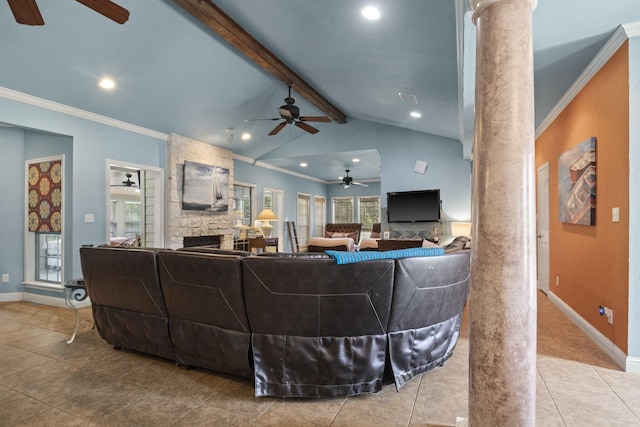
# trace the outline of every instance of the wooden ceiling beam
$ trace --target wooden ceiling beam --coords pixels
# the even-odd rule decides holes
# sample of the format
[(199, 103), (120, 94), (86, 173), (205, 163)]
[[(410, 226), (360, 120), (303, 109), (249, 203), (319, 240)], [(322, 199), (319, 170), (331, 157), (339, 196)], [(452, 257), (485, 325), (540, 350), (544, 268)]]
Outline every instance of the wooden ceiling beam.
[(180, 6), (200, 21), (208, 28), (221, 37), (269, 73), (285, 84), (291, 83), (293, 90), (335, 121), (342, 124), (346, 123), (347, 116), (320, 94), (297, 74), (226, 14), (210, 0), (173, 0)]

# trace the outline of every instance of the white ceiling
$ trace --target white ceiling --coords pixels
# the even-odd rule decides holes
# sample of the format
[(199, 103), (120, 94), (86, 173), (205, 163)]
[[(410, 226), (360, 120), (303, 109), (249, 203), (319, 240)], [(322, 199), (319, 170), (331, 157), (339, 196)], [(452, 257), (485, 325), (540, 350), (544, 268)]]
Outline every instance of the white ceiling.
[[(459, 100), (471, 96), (469, 86), (460, 81), (464, 46), (472, 45), (473, 31), (461, 27), (466, 4), (463, 0), (377, 0), (382, 16), (378, 22), (364, 21), (359, 11), (368, 2), (351, 0), (294, 1), (276, 0), (215, 0), (217, 5), (346, 115), (348, 124), (310, 123), (321, 131), (315, 136), (289, 125), (276, 136), (266, 136), (277, 122), (244, 120), (275, 117), (287, 94), (286, 87), (207, 29), (171, 0), (116, 0), (132, 14), (128, 22), (119, 26), (73, 0), (37, 1), (46, 25), (38, 28), (16, 24), (6, 2), (0, 2), (0, 86), (103, 115), (164, 133), (175, 133), (232, 149), (237, 154), (326, 180), (336, 180), (357, 153), (363, 161), (353, 168), (358, 180), (379, 178), (379, 159), (374, 149), (356, 153), (346, 145), (340, 153), (322, 153), (322, 136), (353, 132), (350, 121), (370, 121), (450, 138), (458, 145), (471, 124), (466, 120), (461, 123)], [(534, 27), (536, 124), (540, 124), (620, 24), (640, 20), (640, 2), (631, 0), (577, 0), (540, 0), (533, 16)], [(292, 94), (303, 115), (324, 115), (300, 96)], [(97, 88), (97, 80), (106, 74), (115, 78), (118, 87), (109, 93)], [(414, 94), (420, 102), (416, 105), (403, 103), (397, 92)], [(254, 138), (245, 143), (238, 138), (243, 131), (251, 132)], [(306, 153), (288, 148), (305, 145), (317, 148)], [(408, 114), (412, 109), (422, 112), (422, 119), (411, 119)], [(231, 127), (237, 138), (229, 144), (226, 129)], [(309, 167), (300, 171), (299, 161), (308, 161)]]

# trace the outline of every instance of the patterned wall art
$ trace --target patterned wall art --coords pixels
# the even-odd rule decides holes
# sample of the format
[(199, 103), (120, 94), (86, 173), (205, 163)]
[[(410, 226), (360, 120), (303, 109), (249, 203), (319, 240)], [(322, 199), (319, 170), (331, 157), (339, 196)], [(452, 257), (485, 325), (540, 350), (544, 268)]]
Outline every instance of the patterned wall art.
[(33, 232), (61, 232), (62, 226), (62, 160), (54, 160), (28, 164), (28, 187), (27, 191), (28, 199), (28, 231)]
[(594, 226), (596, 219), (596, 138), (591, 137), (576, 146), (560, 155), (558, 161), (559, 203), (559, 222)]

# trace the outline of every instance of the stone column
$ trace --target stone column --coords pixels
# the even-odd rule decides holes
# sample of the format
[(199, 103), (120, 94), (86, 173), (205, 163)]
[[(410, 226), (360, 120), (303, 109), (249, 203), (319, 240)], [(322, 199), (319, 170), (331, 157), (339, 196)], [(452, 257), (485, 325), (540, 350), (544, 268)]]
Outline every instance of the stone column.
[(536, 406), (536, 291), (535, 273), (536, 265), (535, 219), (534, 108), (532, 37), (532, 12), (538, 0), (470, 0), (477, 29), (476, 57), (475, 136), (473, 155), (473, 188), (472, 207), (473, 215), (472, 288), (470, 298), (470, 351), (469, 426), (534, 426)]

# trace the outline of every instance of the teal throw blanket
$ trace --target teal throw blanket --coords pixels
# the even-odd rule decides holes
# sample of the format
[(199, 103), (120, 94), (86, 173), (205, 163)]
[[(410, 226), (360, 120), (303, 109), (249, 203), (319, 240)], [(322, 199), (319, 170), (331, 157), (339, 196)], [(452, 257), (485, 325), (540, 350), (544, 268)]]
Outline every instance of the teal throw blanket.
[(380, 252), (374, 251), (350, 252), (330, 250), (326, 250), (325, 253), (335, 260), (336, 264), (347, 264), (370, 260), (383, 259), (393, 259), (411, 257), (420, 257), (444, 255), (444, 248), (439, 247), (437, 248), (413, 248)]

